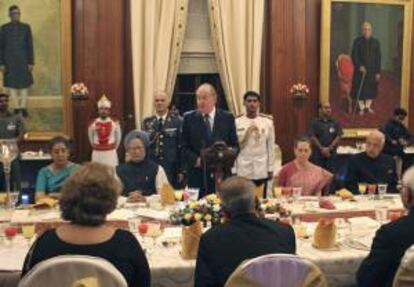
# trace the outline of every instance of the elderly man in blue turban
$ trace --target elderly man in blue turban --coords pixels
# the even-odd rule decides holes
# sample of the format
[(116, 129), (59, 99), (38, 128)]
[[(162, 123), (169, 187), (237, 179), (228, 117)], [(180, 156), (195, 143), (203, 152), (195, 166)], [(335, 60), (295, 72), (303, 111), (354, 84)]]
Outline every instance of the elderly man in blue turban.
[(116, 173), (123, 185), (122, 195), (128, 197), (128, 202), (136, 202), (145, 201), (145, 196), (149, 196), (157, 193), (164, 184), (169, 184), (164, 169), (159, 165), (148, 158), (146, 152), (149, 145), (149, 137), (147, 133), (136, 130), (135, 129), (127, 134), (124, 140), (124, 146), (127, 153), (127, 162), (117, 166)]

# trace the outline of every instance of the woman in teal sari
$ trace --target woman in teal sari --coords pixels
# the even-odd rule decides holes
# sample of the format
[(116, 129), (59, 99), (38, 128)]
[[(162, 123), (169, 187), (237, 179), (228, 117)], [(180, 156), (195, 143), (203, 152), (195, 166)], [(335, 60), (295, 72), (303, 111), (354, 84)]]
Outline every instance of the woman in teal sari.
[(49, 150), (52, 158), (52, 163), (49, 165), (41, 169), (38, 174), (36, 184), (36, 196), (44, 194), (54, 194), (58, 193), (65, 180), (78, 168), (78, 165), (70, 161), (69, 162), (70, 150), (70, 144), (69, 140), (64, 137), (59, 136), (52, 139), (49, 146)]

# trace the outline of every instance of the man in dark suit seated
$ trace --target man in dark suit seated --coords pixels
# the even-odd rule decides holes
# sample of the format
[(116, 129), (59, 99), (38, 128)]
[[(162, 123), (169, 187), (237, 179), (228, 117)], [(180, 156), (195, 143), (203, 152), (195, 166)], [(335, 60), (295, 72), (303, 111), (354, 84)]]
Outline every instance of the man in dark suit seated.
[(187, 174), (188, 186), (192, 188), (200, 188), (200, 197), (207, 194), (215, 191), (214, 177), (211, 170), (207, 168), (201, 159), (201, 151), (217, 142), (223, 142), (236, 153), (239, 149), (234, 117), (232, 114), (215, 107), (217, 100), (217, 94), (215, 89), (211, 84), (205, 83), (200, 86), (196, 91), (197, 109), (189, 112), (184, 115), (182, 134), (182, 161)]
[(223, 204), (225, 215), (229, 218), (227, 222), (214, 227), (202, 235), (200, 243), (196, 265), (195, 278), (195, 287), (216, 286), (223, 286), (228, 278), (237, 267), (245, 260), (268, 254), (279, 253), (295, 253), (296, 249), (295, 237), (294, 232), (291, 226), (266, 219), (257, 217), (255, 211), (255, 204), (254, 193), (255, 185), (250, 181), (241, 177), (232, 177), (222, 182), (218, 192)]
[(357, 276), (358, 286), (365, 287), (385, 287), (392, 286), (393, 280), (402, 258), (405, 252), (410, 246), (414, 244), (414, 167), (412, 167), (403, 175), (403, 187), (401, 192), (401, 196), (404, 206), (409, 211), (408, 215), (402, 217), (397, 220), (384, 225), (378, 230), (375, 237), (372, 245), (370, 254), (362, 263), (358, 271)]
[(395, 161), (390, 155), (385, 154), (382, 152), (385, 142), (385, 138), (384, 134), (377, 130), (375, 130), (369, 134), (366, 140), (366, 151), (355, 155), (350, 160), (348, 166), (348, 170), (345, 182), (346, 187), (355, 194), (358, 193), (358, 183), (375, 184), (383, 183), (388, 185), (388, 192), (396, 192), (397, 179)]

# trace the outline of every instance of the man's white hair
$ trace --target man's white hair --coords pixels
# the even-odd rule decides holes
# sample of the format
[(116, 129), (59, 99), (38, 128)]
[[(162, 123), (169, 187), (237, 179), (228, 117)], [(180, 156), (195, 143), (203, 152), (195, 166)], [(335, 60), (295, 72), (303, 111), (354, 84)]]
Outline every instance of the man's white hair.
[(411, 193), (413, 196), (414, 198), (414, 166), (411, 166), (404, 174), (402, 180), (403, 185), (409, 188)]

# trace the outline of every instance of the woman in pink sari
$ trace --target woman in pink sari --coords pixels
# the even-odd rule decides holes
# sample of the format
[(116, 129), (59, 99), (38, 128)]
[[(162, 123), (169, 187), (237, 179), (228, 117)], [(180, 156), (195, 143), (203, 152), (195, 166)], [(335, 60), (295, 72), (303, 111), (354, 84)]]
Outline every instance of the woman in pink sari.
[(278, 177), (279, 185), (282, 187), (302, 187), (302, 195), (319, 195), (323, 191), (327, 190), (329, 186), (333, 176), (331, 173), (320, 167), (311, 163), (309, 160), (311, 153), (311, 143), (309, 138), (303, 137), (296, 140), (294, 149), (295, 159), (282, 167)]

